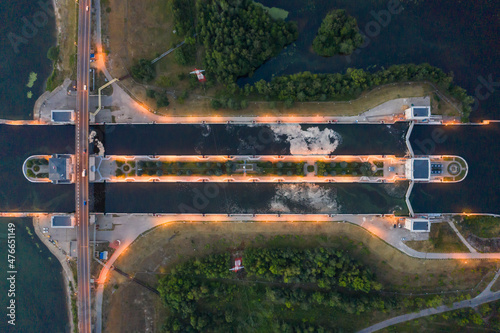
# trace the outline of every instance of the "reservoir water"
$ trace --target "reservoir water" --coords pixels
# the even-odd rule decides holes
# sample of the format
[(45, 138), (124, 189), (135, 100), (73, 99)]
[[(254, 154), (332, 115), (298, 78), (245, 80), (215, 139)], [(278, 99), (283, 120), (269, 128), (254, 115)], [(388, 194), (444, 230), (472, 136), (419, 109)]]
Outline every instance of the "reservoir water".
[[(487, 91), (484, 82), (498, 82), (500, 71), (500, 40), (497, 35), (500, 30), (499, 9), (497, 1), (483, 0), (466, 1), (446, 0), (400, 0), (395, 14), (387, 16), (387, 8), (392, 1), (382, 0), (259, 0), (265, 6), (282, 8), (290, 12), (287, 20), (298, 22), (299, 36), (297, 41), (289, 46), (276, 57), (268, 61), (254, 72), (252, 78), (241, 78), (239, 84), (251, 83), (262, 79), (269, 80), (274, 76), (285, 75), (303, 71), (310, 71), (314, 73), (329, 73), (344, 72), (348, 67), (376, 70), (395, 64), (415, 63), (417, 64), (427, 62), (448, 72), (453, 72), (456, 83), (466, 89), (471, 96), (478, 96), (480, 101), (478, 109), (470, 115), (473, 121), (484, 119), (499, 119), (500, 94), (497, 83)], [(357, 19), (360, 30), (368, 37), (364, 45), (350, 56), (321, 57), (312, 52), (312, 42), (326, 13), (333, 9), (346, 9), (348, 13)]]
[[(61, 265), (34, 233), (31, 218), (0, 218), (0, 257), (2, 261), (0, 265), (0, 301), (3, 312), (0, 322), (0, 332), (17, 332), (36, 333), (45, 332), (64, 333), (69, 332), (69, 321)], [(11, 222), (15, 224), (16, 251), (15, 256), (15, 289), (7, 280), (7, 242), (8, 226)], [(14, 299), (16, 306), (15, 326), (7, 324), (6, 310), (10, 299)], [(8, 297), (8, 291), (14, 289), (15, 294), (12, 298)]]
[[(45, 88), (45, 82), (52, 70), (52, 65), (46, 56), (49, 48), (56, 43), (55, 32), (55, 22), (52, 16), (45, 11), (36, 0), (17, 0), (15, 1), (0, 1), (0, 52), (0, 118), (13, 119), (33, 119), (33, 107), (36, 100), (43, 92)], [(31, 88), (27, 86), (31, 71), (38, 77)], [(52, 0), (43, 0), (39, 2), (51, 4)], [(30, 91), (32, 95), (31, 99), (27, 96)]]

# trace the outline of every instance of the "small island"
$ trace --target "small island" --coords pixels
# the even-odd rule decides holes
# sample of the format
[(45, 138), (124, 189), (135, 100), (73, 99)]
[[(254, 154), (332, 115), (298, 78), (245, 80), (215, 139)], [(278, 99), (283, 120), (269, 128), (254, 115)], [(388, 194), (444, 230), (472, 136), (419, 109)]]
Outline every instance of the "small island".
[(348, 55), (352, 53), (356, 48), (363, 44), (363, 38), (359, 31), (356, 19), (353, 17), (348, 15), (345, 10), (333, 10), (327, 14), (323, 21), (313, 42), (313, 49), (315, 53), (325, 57), (332, 56), (339, 54)]

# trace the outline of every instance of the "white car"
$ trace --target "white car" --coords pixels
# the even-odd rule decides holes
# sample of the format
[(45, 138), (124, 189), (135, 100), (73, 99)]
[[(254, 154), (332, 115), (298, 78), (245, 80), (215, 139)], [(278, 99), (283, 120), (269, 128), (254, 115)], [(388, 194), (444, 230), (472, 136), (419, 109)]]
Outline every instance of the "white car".
[(86, 11), (89, 11), (89, 6), (86, 6)]
[(87, 86), (85, 84), (84, 86), (84, 90), (87, 90)]

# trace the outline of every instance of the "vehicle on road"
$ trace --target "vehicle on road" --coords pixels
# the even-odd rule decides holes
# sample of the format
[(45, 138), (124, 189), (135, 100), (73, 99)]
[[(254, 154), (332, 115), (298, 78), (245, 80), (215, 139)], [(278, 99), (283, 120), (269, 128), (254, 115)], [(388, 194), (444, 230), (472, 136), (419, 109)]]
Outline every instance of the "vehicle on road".
[(86, 11), (90, 10), (89, 9), (89, 6), (86, 6)]
[(87, 90), (87, 86), (85, 84), (84, 86), (84, 90)]
[(85, 168), (82, 172), (82, 177), (86, 177), (87, 173), (87, 171)]
[(88, 205), (87, 204), (87, 201), (84, 201), (84, 206)]

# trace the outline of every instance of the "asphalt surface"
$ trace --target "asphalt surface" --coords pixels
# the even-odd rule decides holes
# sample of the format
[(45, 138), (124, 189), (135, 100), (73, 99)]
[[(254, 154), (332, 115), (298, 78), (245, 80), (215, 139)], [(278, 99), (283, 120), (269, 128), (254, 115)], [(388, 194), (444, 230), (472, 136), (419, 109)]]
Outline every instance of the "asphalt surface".
[(88, 176), (82, 171), (88, 172), (88, 156), (87, 152), (88, 142), (89, 122), (88, 95), (89, 80), (91, 21), (91, 0), (80, 0), (79, 9), (78, 48), (77, 77), (77, 108), (75, 124), (75, 130), (76, 182), (75, 197), (76, 209), (75, 213), (77, 228), (78, 262), (77, 270), (78, 274), (78, 303), (79, 333), (91, 333), (90, 265), (89, 256), (89, 210), (88, 205), (89, 191)]

